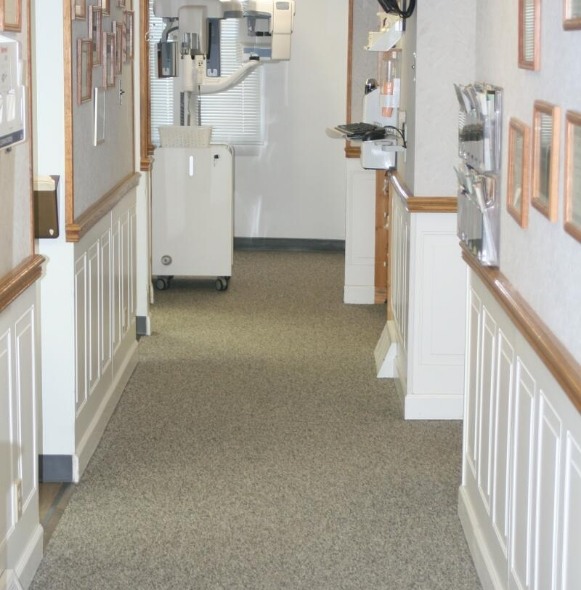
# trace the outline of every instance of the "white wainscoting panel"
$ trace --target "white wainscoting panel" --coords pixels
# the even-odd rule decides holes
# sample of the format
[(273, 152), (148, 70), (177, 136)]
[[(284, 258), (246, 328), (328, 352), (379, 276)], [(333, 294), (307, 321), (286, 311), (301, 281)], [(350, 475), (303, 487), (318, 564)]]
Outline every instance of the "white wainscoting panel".
[(29, 288), (6, 308), (0, 315), (0, 572), (12, 570), (11, 574), (21, 579), (26, 588), (29, 584), (42, 558), (42, 529), (39, 523), (38, 502), (38, 461), (39, 437), (38, 408), (40, 392), (39, 365), (39, 347), (36, 296), (37, 284)]
[(529, 590), (581, 588), (581, 452), (581, 416), (559, 385), (478, 277), (469, 271), (466, 389), (464, 429), (463, 476), (459, 497), (459, 512), (471, 552), (485, 588), (512, 588)]
[(557, 587), (567, 590), (573, 590), (578, 587), (581, 579), (581, 529), (581, 504), (579, 500), (581, 496), (581, 445), (568, 433), (566, 443), (565, 478), (564, 501), (562, 513), (563, 530), (562, 567), (560, 574), (560, 580)]
[[(135, 195), (128, 194), (114, 209), (102, 218), (76, 243), (44, 244), (50, 262), (42, 288), (42, 303), (50, 317), (43, 321), (43, 374), (44, 455), (49, 466), (55, 463), (60, 469), (51, 468), (59, 477), (61, 464), (71, 481), (78, 481), (97, 445), (127, 381), (135, 366), (137, 349), (135, 310)], [(64, 348), (57, 354), (49, 343), (61, 337), (64, 331), (75, 344), (69, 352)], [(70, 306), (61, 299), (64, 285), (70, 285), (75, 296)], [(56, 375), (51, 368), (57, 361), (63, 368), (63, 376)], [(74, 381), (64, 378), (74, 367)], [(65, 410), (74, 401), (74, 414)], [(60, 321), (55, 321), (54, 316), (60, 316)], [(68, 313), (74, 321), (70, 323)]]
[(393, 330), (397, 338), (397, 355), (394, 362), (399, 390), (405, 419), (461, 419), (463, 414), (465, 338), (465, 307), (466, 278), (456, 235), (455, 213), (409, 212), (405, 200), (393, 189), (390, 222), (390, 256), (391, 306), (393, 313)]

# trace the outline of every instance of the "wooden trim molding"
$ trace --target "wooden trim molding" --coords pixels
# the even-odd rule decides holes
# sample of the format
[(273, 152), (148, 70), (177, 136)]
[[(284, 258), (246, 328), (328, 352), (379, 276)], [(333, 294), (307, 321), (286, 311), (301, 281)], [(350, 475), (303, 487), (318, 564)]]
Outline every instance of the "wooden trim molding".
[(42, 266), (45, 260), (43, 256), (37, 255), (32, 255), (0, 279), (0, 313), (13, 301), (40, 278), (42, 274)]
[(568, 396), (579, 412), (581, 412), (581, 366), (538, 316), (498, 269), (482, 266), (466, 248), (462, 245), (462, 257), (467, 264), (484, 283), (527, 341)]
[(359, 146), (355, 146), (348, 141), (346, 141), (345, 148), (345, 157), (349, 159), (349, 158), (356, 159), (360, 157), (360, 148)]
[(154, 150), (154, 146), (151, 143), (151, 120), (150, 115), (151, 109), (150, 86), (149, 59), (149, 9), (148, 0), (141, 0), (140, 9), (140, 23), (139, 28), (140, 50), (140, 162), (140, 170), (144, 172), (151, 170), (152, 161), (150, 157)]
[(72, 41), (72, 20), (70, 8), (64, 11), (63, 41), (64, 69), (64, 109), (65, 127), (64, 131), (65, 149), (65, 176), (66, 180), (65, 187), (65, 223), (68, 224), (74, 222), (74, 177), (73, 154), (73, 108)]
[(124, 198), (127, 193), (138, 185), (141, 174), (136, 172), (131, 174), (122, 181), (86, 211), (79, 216), (75, 222), (66, 224), (66, 240), (69, 242), (77, 242), (101, 219), (108, 213)]
[(404, 202), (407, 211), (411, 213), (457, 213), (457, 197), (447, 196), (442, 197), (418, 196), (413, 196), (411, 192), (398, 176), (396, 172), (389, 172), (388, 175), (390, 183), (398, 195)]

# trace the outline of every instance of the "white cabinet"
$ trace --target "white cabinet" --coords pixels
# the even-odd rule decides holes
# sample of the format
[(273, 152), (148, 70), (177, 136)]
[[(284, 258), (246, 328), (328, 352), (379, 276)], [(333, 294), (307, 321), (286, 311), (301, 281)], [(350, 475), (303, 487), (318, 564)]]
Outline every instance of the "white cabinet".
[[(226, 145), (212, 145), (204, 148), (179, 148), (169, 147), (156, 149), (153, 173), (152, 204), (152, 274), (161, 277), (175, 276), (228, 277), (232, 276), (233, 246), (233, 156), (231, 148)], [(163, 289), (163, 278), (155, 283)]]
[(346, 221), (344, 302), (350, 304), (373, 304), (375, 300), (375, 239), (373, 229), (375, 225), (376, 191), (376, 171), (362, 169), (359, 159), (346, 159)]
[(581, 416), (562, 389), (480, 279), (470, 270), (468, 309), (466, 395), (462, 485), (460, 489), (460, 515), (474, 559), (485, 588), (511, 588), (536, 590), (557, 589), (570, 590), (581, 587), (581, 526)]

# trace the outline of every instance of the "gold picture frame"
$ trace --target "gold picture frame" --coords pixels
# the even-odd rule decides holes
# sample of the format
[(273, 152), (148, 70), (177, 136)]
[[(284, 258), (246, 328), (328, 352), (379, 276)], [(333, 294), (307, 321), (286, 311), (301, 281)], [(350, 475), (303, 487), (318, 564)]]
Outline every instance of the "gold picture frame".
[(581, 242), (581, 113), (568, 110), (566, 114), (565, 151), (565, 230), (576, 239)]
[(134, 59), (134, 12), (131, 10), (127, 10), (125, 13), (125, 22), (126, 44), (126, 60), (129, 62)]
[(518, 23), (519, 27), (518, 34), (518, 67), (535, 71), (539, 69), (540, 65), (540, 15), (541, 9), (540, 0), (519, 0), (519, 7), (518, 11), (519, 19)]
[(82, 104), (91, 100), (92, 96), (92, 39), (78, 39), (77, 40), (77, 103)]
[(581, 0), (564, 0), (564, 13), (563, 28), (566, 30), (577, 30), (581, 29)]
[(72, 0), (72, 18), (76, 20), (86, 20), (87, 14), (87, 0)]
[(530, 127), (516, 118), (511, 118), (509, 124), (509, 131), (508, 144), (509, 148), (508, 159), (507, 202), (507, 209), (509, 213), (523, 229), (528, 226), (528, 219), (530, 196)]
[(22, 27), (22, 11), (21, 0), (0, 0), (0, 30), (5, 31), (20, 32)]
[(94, 67), (100, 65), (102, 60), (102, 16), (103, 14), (101, 8), (97, 6), (89, 6), (88, 31), (88, 35), (92, 42), (93, 55), (92, 56), (92, 63)]
[(126, 47), (125, 24), (117, 21), (113, 21), (112, 26), (112, 31), (115, 36), (115, 75), (121, 75), (123, 64), (126, 60)]
[(533, 128), (532, 205), (552, 222), (557, 221), (559, 168), (560, 107), (543, 101), (534, 101)]
[(102, 58), (103, 74), (102, 86), (108, 89), (115, 86), (116, 64), (116, 37), (115, 33), (103, 32), (103, 54)]
[(110, 15), (110, 4), (111, 0), (99, 0), (99, 7), (101, 8), (103, 15), (108, 16)]

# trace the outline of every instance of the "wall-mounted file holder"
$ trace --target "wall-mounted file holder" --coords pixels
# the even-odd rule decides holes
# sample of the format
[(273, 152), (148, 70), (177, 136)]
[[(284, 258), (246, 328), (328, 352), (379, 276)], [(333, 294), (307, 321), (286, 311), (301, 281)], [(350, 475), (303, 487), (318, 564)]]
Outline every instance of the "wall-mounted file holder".
[(502, 92), (500, 88), (485, 83), (478, 83), (464, 86), (454, 85), (460, 108), (459, 115), (459, 157), (469, 165), (481, 172), (495, 172), (500, 170), (501, 164), (502, 116)]
[(476, 83), (465, 86), (455, 85), (456, 94), (459, 104), (459, 121), (458, 136), (459, 156), (462, 162), (456, 170), (459, 185), (458, 194), (458, 219), (457, 234), (459, 238), (484, 266), (499, 266), (500, 232), (500, 184), (502, 125), (502, 92), (500, 88), (485, 83)]
[(35, 238), (57, 238), (59, 235), (58, 210), (58, 204), (57, 193), (59, 176), (44, 176), (35, 178), (33, 182), (34, 188), (34, 218)]
[(466, 168), (462, 170), (456, 170), (460, 183), (458, 194), (457, 233), (460, 239), (480, 262), (486, 266), (497, 266), (499, 262), (499, 222), (500, 210), (498, 199), (494, 199), (496, 192), (496, 178), (491, 175), (477, 175), (473, 170)]

